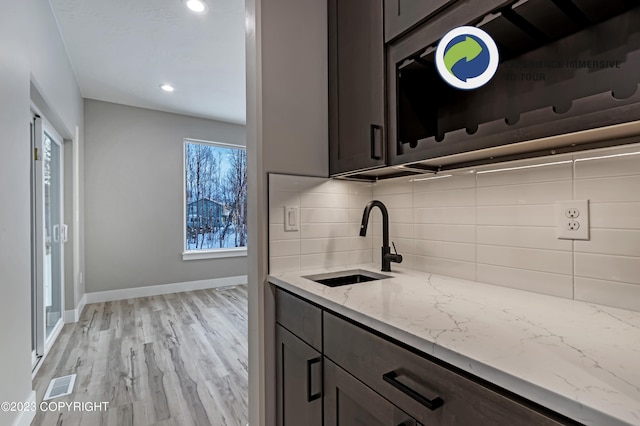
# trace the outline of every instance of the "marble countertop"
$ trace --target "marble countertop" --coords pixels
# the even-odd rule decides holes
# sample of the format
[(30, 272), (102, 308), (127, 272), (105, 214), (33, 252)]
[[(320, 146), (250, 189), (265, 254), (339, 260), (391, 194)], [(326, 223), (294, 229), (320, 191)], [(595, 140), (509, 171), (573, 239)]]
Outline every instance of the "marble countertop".
[(305, 275), (359, 268), (379, 273), (379, 266), (374, 264), (268, 275), (270, 282), (482, 378), (587, 425), (640, 425), (640, 313), (442, 276), (393, 267), (392, 278), (346, 286), (331, 288), (306, 279)]

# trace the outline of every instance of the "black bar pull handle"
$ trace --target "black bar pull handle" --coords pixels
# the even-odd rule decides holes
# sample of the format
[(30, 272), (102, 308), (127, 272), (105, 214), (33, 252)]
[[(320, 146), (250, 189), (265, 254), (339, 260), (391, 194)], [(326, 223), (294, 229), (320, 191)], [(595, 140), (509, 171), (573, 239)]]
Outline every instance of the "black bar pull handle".
[(396, 388), (410, 397), (423, 405), (429, 409), (433, 411), (442, 406), (444, 402), (440, 397), (436, 397), (432, 399), (429, 399), (397, 380), (398, 374), (396, 371), (392, 371), (383, 375), (383, 380)]
[(371, 154), (371, 158), (375, 160), (380, 160), (382, 157), (382, 143), (383, 139), (382, 134), (382, 126), (374, 124), (370, 124), (370, 142), (371, 146), (370, 148)]
[(309, 360), (307, 360), (307, 399), (309, 403), (321, 397), (322, 395), (322, 390), (312, 395), (312, 368), (313, 364), (319, 363), (322, 359), (321, 357), (317, 357)]

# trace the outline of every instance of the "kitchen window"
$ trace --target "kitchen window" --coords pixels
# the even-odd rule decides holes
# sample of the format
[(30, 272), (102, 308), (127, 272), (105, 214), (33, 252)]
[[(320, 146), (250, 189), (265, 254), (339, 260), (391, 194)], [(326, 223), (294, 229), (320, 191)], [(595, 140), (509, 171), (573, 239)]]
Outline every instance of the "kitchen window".
[(242, 146), (212, 142), (184, 139), (184, 204), (183, 213), (184, 245), (183, 260), (189, 260), (222, 257), (246, 256), (247, 234), (247, 193), (246, 148)]

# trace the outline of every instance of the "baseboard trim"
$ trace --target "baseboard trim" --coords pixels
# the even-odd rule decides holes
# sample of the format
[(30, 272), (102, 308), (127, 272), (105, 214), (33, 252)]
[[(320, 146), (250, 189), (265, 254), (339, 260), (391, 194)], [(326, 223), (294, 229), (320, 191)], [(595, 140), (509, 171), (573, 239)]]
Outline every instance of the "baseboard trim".
[(84, 308), (86, 304), (86, 294), (82, 296), (82, 297), (77, 307), (72, 310), (68, 310), (64, 312), (64, 322), (65, 324), (78, 322)]
[[(13, 421), (13, 426), (30, 426), (36, 414), (36, 410), (25, 410), (20, 412), (17, 418)], [(27, 399), (24, 403), (28, 407), (32, 406), (36, 404), (36, 391), (32, 390)]]
[(177, 283), (140, 287), (108, 291), (85, 293), (86, 304), (97, 303), (142, 297), (147, 297), (180, 292), (199, 290), (230, 286), (242, 284), (246, 284), (248, 281), (247, 275), (238, 276)]

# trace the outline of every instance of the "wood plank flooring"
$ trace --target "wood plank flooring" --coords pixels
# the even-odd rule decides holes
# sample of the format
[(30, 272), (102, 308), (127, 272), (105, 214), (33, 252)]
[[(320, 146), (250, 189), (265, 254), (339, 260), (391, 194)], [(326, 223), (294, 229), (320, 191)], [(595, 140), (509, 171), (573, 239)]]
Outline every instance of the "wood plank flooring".
[(52, 378), (77, 373), (74, 391), (71, 395), (54, 399), (50, 402), (109, 402), (107, 411), (77, 412), (66, 410), (51, 412), (38, 411), (31, 426), (149, 426), (246, 426), (248, 416), (247, 285), (197, 291), (87, 305), (78, 323), (66, 325), (34, 380), (39, 405)]

